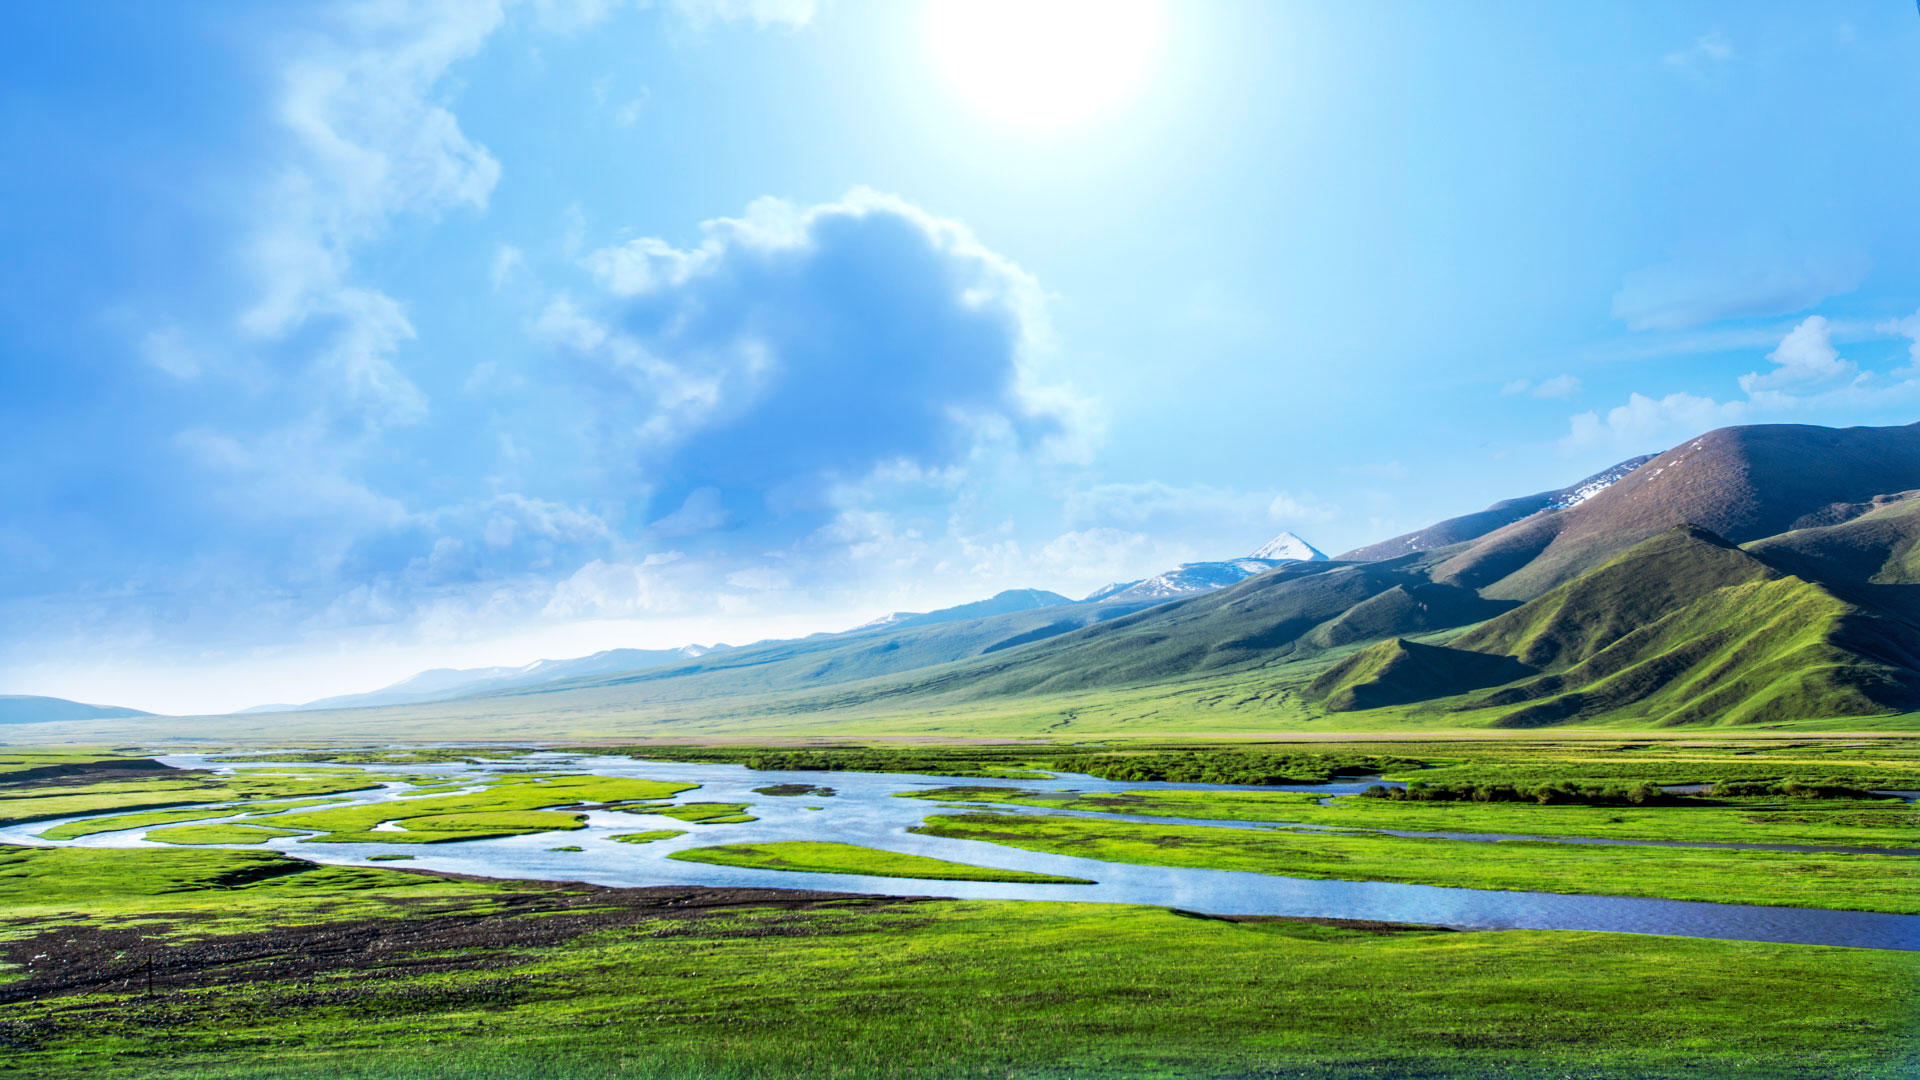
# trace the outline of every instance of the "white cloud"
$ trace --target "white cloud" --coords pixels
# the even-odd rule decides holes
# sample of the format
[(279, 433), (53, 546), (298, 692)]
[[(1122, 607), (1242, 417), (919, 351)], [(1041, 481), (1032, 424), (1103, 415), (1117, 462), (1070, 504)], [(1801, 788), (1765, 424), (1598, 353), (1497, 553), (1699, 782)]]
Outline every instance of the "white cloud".
[(1663, 62), (1672, 69), (1698, 75), (1707, 73), (1731, 61), (1735, 55), (1734, 47), (1722, 32), (1714, 30), (1697, 38), (1691, 45), (1683, 49), (1671, 51), (1663, 57)]
[[(1920, 373), (1911, 366), (1885, 374), (1860, 371), (1855, 364), (1840, 357), (1832, 342), (1836, 324), (1814, 315), (1788, 331), (1768, 356), (1777, 366), (1767, 373), (1748, 373), (1737, 380), (1747, 398), (1722, 401), (1681, 391), (1658, 398), (1636, 393), (1624, 404), (1606, 412), (1590, 411), (1573, 416), (1561, 448), (1570, 451), (1601, 447), (1634, 453), (1658, 450), (1712, 428), (1798, 415), (1813, 418), (1832, 413), (1858, 415), (1862, 410), (1904, 410), (1920, 399)], [(1912, 320), (1896, 320), (1878, 325), (1882, 334), (1920, 330), (1920, 314)]]
[(1112, 582), (1145, 577), (1200, 558), (1196, 549), (1137, 531), (1102, 527), (1064, 532), (1042, 546), (1033, 567), (1046, 580), (1059, 583), (1053, 587), (1070, 590), (1076, 596)]
[(1813, 386), (1853, 377), (1859, 371), (1855, 364), (1840, 357), (1832, 343), (1829, 323), (1823, 316), (1810, 316), (1794, 328), (1767, 357), (1778, 366), (1766, 373), (1749, 373), (1739, 378), (1740, 388), (1750, 395), (1763, 390), (1780, 390)]
[(630, 99), (615, 107), (610, 114), (610, 118), (617, 127), (630, 127), (637, 123), (645, 106), (646, 98), (643, 96)]
[(674, 11), (697, 29), (718, 21), (749, 21), (760, 27), (778, 26), (793, 29), (803, 26), (810, 22), (817, 10), (816, 0), (673, 0)]
[(1067, 521), (1078, 524), (1117, 524), (1137, 527), (1212, 518), (1239, 518), (1256, 522), (1264, 517), (1276, 494), (1272, 492), (1248, 492), (1202, 485), (1180, 487), (1156, 481), (1102, 484), (1070, 492), (1064, 501)]
[(1343, 514), (1341, 508), (1335, 505), (1322, 502), (1310, 495), (1296, 496), (1286, 492), (1280, 492), (1275, 495), (1268, 505), (1267, 512), (1268, 518), (1276, 523), (1289, 524), (1323, 523), (1335, 520)]
[(512, 278), (524, 265), (524, 253), (513, 245), (501, 244), (496, 249), (489, 271), (489, 278), (492, 289), (496, 292), (500, 292)]
[(1809, 252), (1792, 238), (1731, 240), (1703, 253), (1672, 259), (1627, 273), (1612, 300), (1612, 314), (1633, 330), (1680, 330), (1726, 319), (1788, 315), (1857, 288), (1868, 272), (1870, 261), (1858, 251), (1837, 250)]
[(317, 319), (330, 319), (333, 341), (319, 352), (320, 365), (333, 371), (344, 407), (366, 410), (373, 423), (404, 422), (422, 415), (425, 399), (397, 365), (398, 344), (414, 336), (397, 301), (354, 281), (353, 254), (401, 215), (434, 216), (459, 206), (483, 210), (500, 174), (499, 165), (486, 149), (466, 138), (452, 112), (433, 98), (434, 89), (453, 65), (476, 52), (504, 17), (499, 2), (437, 2), (341, 5), (329, 10), (315, 33), (298, 38), (298, 50), (283, 60), (276, 116), (287, 138), (280, 163), (257, 195), (254, 224), (242, 247), (255, 278), (258, 299), (237, 318), (238, 329), (253, 341), (280, 341)]
[(1883, 334), (1904, 336), (1910, 339), (1909, 351), (1910, 363), (1903, 373), (1911, 375), (1920, 375), (1920, 310), (1914, 314), (1901, 319), (1888, 320), (1879, 324), (1876, 329)]
[(1203, 485), (1175, 486), (1156, 481), (1102, 484), (1069, 492), (1064, 503), (1067, 521), (1080, 525), (1118, 525), (1161, 530), (1204, 523), (1226, 528), (1282, 523), (1311, 523), (1331, 521), (1341, 516), (1341, 509), (1310, 494), (1297, 494), (1284, 491), (1247, 491)]
[(1607, 411), (1604, 415), (1594, 410), (1572, 416), (1569, 433), (1561, 443), (1566, 450), (1603, 447), (1634, 452), (1662, 449), (1681, 438), (1714, 428), (1744, 422), (1749, 408), (1746, 402), (1719, 403), (1713, 399), (1685, 393), (1674, 393), (1657, 399), (1633, 392), (1626, 403)]
[(1583, 388), (1579, 378), (1570, 374), (1563, 374), (1536, 382), (1525, 378), (1512, 380), (1502, 386), (1501, 394), (1509, 396), (1526, 395), (1542, 399), (1564, 399), (1577, 395)]
[(792, 588), (792, 581), (784, 572), (768, 567), (751, 567), (729, 573), (726, 577), (727, 584), (736, 588), (754, 592), (786, 591)]
[(1577, 377), (1570, 374), (1564, 374), (1541, 381), (1532, 391), (1534, 398), (1557, 399), (1567, 398), (1577, 395), (1582, 389), (1581, 381)]
[(617, 618), (678, 609), (684, 605), (684, 599), (670, 581), (656, 569), (665, 561), (651, 557), (641, 563), (613, 562), (594, 559), (554, 586), (540, 615), (559, 621), (595, 618)]
[[(595, 26), (609, 18), (614, 11), (627, 4), (629, 0), (533, 0), (532, 6), (536, 26), (541, 30), (562, 35), (570, 35)], [(645, 6), (643, 0), (635, 6)]]
[(1401, 462), (1397, 460), (1383, 462), (1338, 466), (1339, 472), (1374, 479), (1397, 481), (1406, 479), (1410, 474), (1409, 469)]
[[(1033, 366), (1049, 341), (1043, 292), (1030, 274), (981, 243), (964, 225), (869, 189), (855, 189), (836, 202), (802, 207), (773, 198), (756, 199), (741, 216), (704, 222), (700, 243), (684, 249), (652, 236), (629, 237), (579, 259), (608, 295), (588, 309), (563, 296), (550, 302), (535, 327), (596, 391), (584, 407), (598, 450), (628, 470), (643, 462), (662, 499), (682, 500), (693, 487), (712, 487), (746, 527), (822, 513), (840, 505), (833, 493), (862, 485), (873, 475), (950, 475), (981, 458), (1055, 449), (1081, 435), (1075, 394), (1044, 384)], [(740, 543), (757, 542), (758, 533), (742, 532)]]
[(176, 326), (167, 326), (147, 333), (142, 342), (142, 352), (148, 362), (165, 373), (183, 380), (195, 378), (201, 373), (205, 359), (200, 352), (187, 343), (181, 330)]
[(649, 92), (643, 87), (638, 93), (618, 102), (614, 100), (614, 77), (608, 74), (595, 82), (593, 92), (596, 103), (607, 112), (610, 120), (616, 127), (629, 127), (637, 122), (650, 96)]
[(724, 527), (732, 518), (723, 505), (721, 494), (717, 488), (707, 486), (692, 490), (676, 510), (650, 523), (647, 528), (648, 536), (660, 538), (675, 538), (700, 534)]

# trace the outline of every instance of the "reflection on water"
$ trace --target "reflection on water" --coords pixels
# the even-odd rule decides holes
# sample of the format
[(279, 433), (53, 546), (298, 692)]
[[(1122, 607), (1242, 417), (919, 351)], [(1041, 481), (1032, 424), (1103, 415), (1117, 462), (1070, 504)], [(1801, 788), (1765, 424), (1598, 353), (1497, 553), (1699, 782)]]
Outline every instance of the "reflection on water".
[[(1214, 913), (1328, 917), (1437, 924), (1467, 928), (1614, 931), (1728, 939), (1920, 950), (1920, 916), (1618, 897), (1482, 890), (1387, 883), (1298, 879), (1244, 872), (1119, 864), (907, 832), (927, 816), (947, 812), (928, 800), (895, 798), (896, 793), (956, 784), (1095, 794), (1133, 790), (1309, 791), (1325, 795), (1356, 794), (1374, 780), (1307, 787), (1260, 787), (1102, 780), (1086, 776), (1017, 781), (848, 772), (759, 772), (741, 766), (659, 762), (542, 753), (503, 762), (406, 765), (406, 772), (455, 780), (570, 765), (602, 775), (699, 783), (683, 800), (751, 803), (759, 821), (697, 826), (655, 815), (593, 810), (582, 830), (446, 844), (408, 846), (409, 867), (504, 878), (580, 881), (609, 886), (692, 885), (777, 887), (903, 895), (1148, 904)], [(941, 881), (785, 872), (674, 861), (665, 856), (690, 847), (780, 840), (833, 840), (982, 866), (1092, 879), (1094, 886)], [(318, 844), (278, 837), (252, 850), (277, 850), (317, 862), (352, 865), (397, 849), (382, 844)], [(754, 794), (754, 787), (804, 785), (835, 789), (835, 796), (815, 802)], [(70, 843), (83, 846), (149, 846), (138, 831), (95, 834)], [(685, 835), (641, 845), (611, 841), (612, 834), (668, 828), (686, 829)], [(57, 823), (42, 821), (0, 830), (0, 843), (47, 844), (32, 835)], [(352, 796), (355, 802), (392, 801), (411, 787), (391, 784)], [(230, 769), (198, 755), (162, 758), (173, 766)], [(1134, 815), (1094, 815), (1138, 822), (1168, 820)], [(558, 837), (581, 851), (552, 850)], [(1469, 839), (1499, 839), (1498, 834), (1456, 834)], [(1232, 827), (1235, 823), (1196, 819), (1195, 824)]]

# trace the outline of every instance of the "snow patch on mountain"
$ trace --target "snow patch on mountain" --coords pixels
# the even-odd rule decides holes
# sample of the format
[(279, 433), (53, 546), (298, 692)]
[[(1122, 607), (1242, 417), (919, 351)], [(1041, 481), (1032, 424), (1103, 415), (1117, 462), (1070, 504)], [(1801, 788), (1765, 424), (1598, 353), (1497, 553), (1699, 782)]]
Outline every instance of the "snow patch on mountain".
[(1644, 455), (1621, 463), (1556, 493), (1545, 510), (1565, 510), (1582, 504), (1615, 484), (1651, 459), (1653, 455)]
[(1291, 531), (1283, 531), (1251, 554), (1253, 559), (1283, 561), (1326, 561), (1329, 557)]

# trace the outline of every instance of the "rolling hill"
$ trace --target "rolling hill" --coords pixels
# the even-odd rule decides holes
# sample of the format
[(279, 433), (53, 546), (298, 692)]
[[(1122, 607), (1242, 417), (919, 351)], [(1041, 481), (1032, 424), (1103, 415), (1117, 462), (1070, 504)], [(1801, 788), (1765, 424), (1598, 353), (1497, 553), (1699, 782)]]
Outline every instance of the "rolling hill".
[(60, 698), (26, 695), (0, 695), (0, 725), (77, 721), (95, 719), (149, 717), (155, 714), (129, 708), (88, 704)]
[[(1772, 722), (1815, 716), (1873, 715), (1920, 708), (1920, 630), (1901, 620), (1850, 604), (1818, 584), (1793, 576), (1695, 526), (1677, 526), (1532, 601), (1451, 639), (1444, 650), (1429, 649), (1412, 661), (1356, 666), (1325, 692), (1329, 709), (1351, 709), (1447, 698), (1446, 711), (1496, 709), (1495, 727), (1535, 727), (1598, 718), (1641, 720), (1653, 725)], [(1498, 662), (1508, 665), (1507, 678), (1492, 691), (1481, 675)]]
[(1880, 496), (1920, 488), (1920, 426), (1833, 429), (1799, 425), (1758, 425), (1718, 429), (1656, 456), (1599, 493), (1571, 507), (1540, 513), (1500, 528), (1456, 548), (1435, 570), (1435, 579), (1474, 589), (1489, 597), (1526, 600), (1604, 562), (1645, 539), (1678, 524), (1694, 524), (1739, 545), (1803, 528), (1837, 523)]
[(1047, 591), (1021, 590), (940, 612), (897, 615), (851, 632), (727, 649), (647, 667), (585, 671), (531, 685), (482, 688), (451, 700), (302, 715), (317, 726), (368, 734), (408, 727), (751, 735), (756, 732), (914, 731), (1103, 732), (1110, 730), (1268, 730), (1304, 724), (1531, 728), (1583, 724), (1658, 726), (1826, 722), (1920, 711), (1920, 425), (1845, 429), (1771, 425), (1716, 430), (1658, 455), (1630, 460), (1565, 488), (1516, 499), (1332, 559), (1292, 559), (1246, 568), (1252, 576), (1195, 594), (1072, 602)]

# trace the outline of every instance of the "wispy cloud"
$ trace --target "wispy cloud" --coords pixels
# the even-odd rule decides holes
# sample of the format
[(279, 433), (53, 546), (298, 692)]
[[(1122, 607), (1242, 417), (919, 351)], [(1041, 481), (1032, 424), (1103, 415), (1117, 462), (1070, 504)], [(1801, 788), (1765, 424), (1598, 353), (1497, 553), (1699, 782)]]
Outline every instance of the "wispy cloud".
[(1537, 382), (1524, 378), (1516, 379), (1504, 384), (1501, 391), (1503, 395), (1512, 396), (1524, 395), (1542, 399), (1561, 399), (1570, 398), (1580, 393), (1583, 387), (1580, 378), (1570, 374), (1561, 374)]
[(1669, 69), (1697, 76), (1708, 74), (1732, 61), (1736, 54), (1733, 44), (1720, 30), (1714, 30), (1698, 37), (1687, 47), (1671, 51), (1664, 55), (1663, 62)]
[(1787, 250), (1787, 243), (1743, 241), (1724, 244), (1709, 254), (1676, 258), (1627, 273), (1612, 300), (1612, 313), (1632, 330), (1682, 330), (1728, 319), (1786, 315), (1804, 310), (1831, 297), (1853, 291), (1865, 278), (1871, 262), (1858, 251), (1803, 252)]
[(738, 21), (750, 22), (761, 27), (797, 28), (810, 23), (817, 11), (817, 0), (673, 0), (673, 9), (696, 29), (715, 22)]

